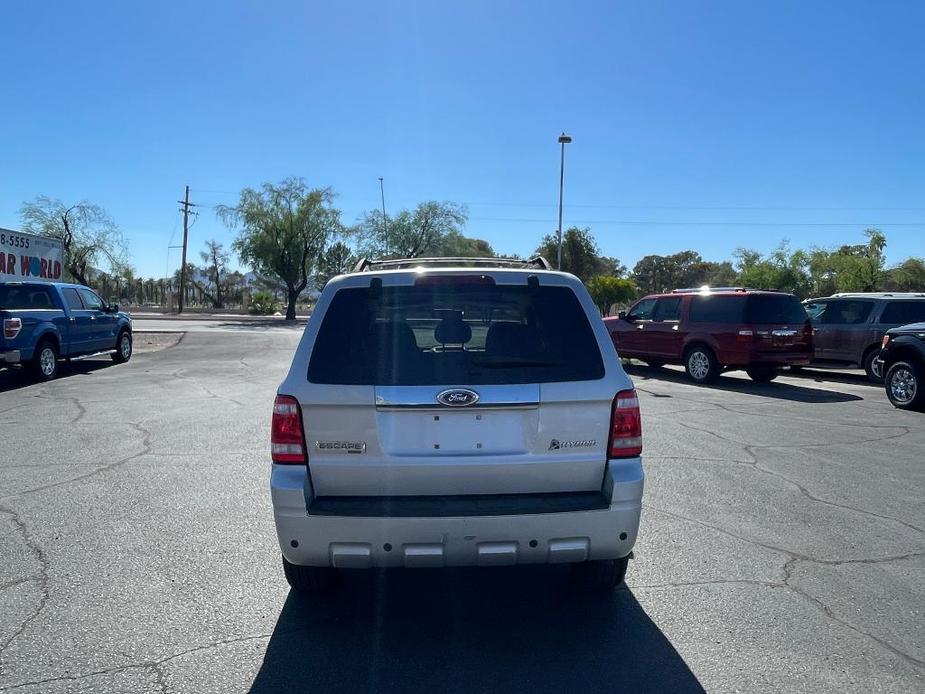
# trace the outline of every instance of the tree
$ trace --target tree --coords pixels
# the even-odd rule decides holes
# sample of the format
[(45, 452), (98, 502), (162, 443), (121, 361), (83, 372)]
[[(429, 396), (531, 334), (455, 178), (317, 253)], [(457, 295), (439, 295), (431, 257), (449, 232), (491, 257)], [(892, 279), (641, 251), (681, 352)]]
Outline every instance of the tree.
[(217, 214), (229, 227), (240, 229), (232, 246), (243, 262), (254, 268), (258, 273), (278, 278), (285, 285), (287, 297), (286, 320), (295, 320), (296, 301), (314, 273), (319, 259), (331, 239), (342, 231), (339, 211), (332, 206), (334, 195), (330, 189), (309, 189), (303, 179), (289, 178), (276, 185), (266, 182), (259, 191), (247, 187), (241, 191), (237, 206), (218, 206)]
[(419, 204), (413, 211), (403, 210), (391, 218), (384, 218), (379, 211), (367, 212), (354, 230), (359, 239), (359, 247), (362, 255), (373, 258), (409, 258), (447, 255), (445, 249), (450, 239), (463, 238), (461, 230), (468, 218), (465, 207), (451, 202), (426, 201)]
[(105, 210), (101, 207), (84, 201), (68, 206), (60, 200), (44, 196), (38, 196), (31, 202), (24, 203), (21, 208), (21, 218), (24, 231), (60, 240), (63, 244), (66, 270), (75, 281), (81, 284), (88, 284), (94, 271), (105, 265), (112, 274), (118, 273), (126, 263), (127, 247), (121, 232)]
[(627, 303), (636, 296), (636, 288), (632, 280), (604, 275), (600, 275), (592, 278), (586, 282), (586, 286), (595, 304), (604, 316), (608, 316), (613, 305)]
[[(572, 227), (563, 232), (561, 270), (573, 274), (584, 282), (597, 275), (611, 275), (618, 276), (626, 273), (626, 268), (615, 258), (605, 257), (600, 254), (600, 250), (589, 228)], [(543, 238), (536, 251), (536, 255), (541, 255), (555, 266), (558, 255), (558, 235), (550, 234)]]
[(810, 272), (810, 257), (805, 251), (799, 250), (791, 252), (786, 239), (772, 253), (765, 257), (758, 252), (740, 248), (735, 253), (739, 268), (739, 283), (744, 286), (760, 289), (775, 289), (794, 293), (798, 296), (805, 297), (812, 293), (812, 278)]
[(350, 247), (344, 243), (339, 241), (332, 244), (322, 253), (318, 263), (318, 272), (315, 281), (316, 286), (320, 289), (333, 277), (350, 271), (356, 263), (357, 259)]
[(886, 291), (900, 291), (925, 292), (925, 258), (911, 257), (887, 271), (883, 287)]
[(669, 256), (654, 255), (645, 256), (634, 266), (632, 275), (640, 291), (644, 294), (658, 293), (680, 288), (699, 286), (708, 283), (708, 279), (711, 274), (718, 274), (722, 268), (722, 264), (706, 263), (697, 251), (687, 250)]
[(205, 264), (203, 273), (211, 283), (212, 289), (207, 294), (214, 308), (224, 308), (224, 295), (228, 293), (228, 265), (230, 258), (229, 254), (225, 251), (222, 244), (213, 239), (206, 241), (204, 251), (200, 252), (200, 256)]

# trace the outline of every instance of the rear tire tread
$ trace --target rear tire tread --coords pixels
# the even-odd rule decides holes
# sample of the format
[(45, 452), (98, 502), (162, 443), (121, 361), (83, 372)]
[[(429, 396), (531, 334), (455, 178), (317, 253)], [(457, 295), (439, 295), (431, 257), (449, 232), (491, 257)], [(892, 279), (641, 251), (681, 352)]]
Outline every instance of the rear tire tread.
[(282, 560), (285, 578), (292, 589), (299, 592), (319, 592), (330, 589), (336, 582), (337, 575), (335, 568), (297, 565), (291, 563), (283, 557)]

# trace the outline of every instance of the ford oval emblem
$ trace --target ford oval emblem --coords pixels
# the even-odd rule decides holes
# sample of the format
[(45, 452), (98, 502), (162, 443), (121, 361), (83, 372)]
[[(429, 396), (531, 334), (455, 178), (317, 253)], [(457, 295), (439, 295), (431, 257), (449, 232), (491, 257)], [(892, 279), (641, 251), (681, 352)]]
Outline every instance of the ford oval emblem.
[(450, 389), (440, 392), (437, 396), (437, 400), (440, 404), (451, 407), (462, 407), (474, 405), (479, 401), (479, 394), (471, 390), (465, 389)]

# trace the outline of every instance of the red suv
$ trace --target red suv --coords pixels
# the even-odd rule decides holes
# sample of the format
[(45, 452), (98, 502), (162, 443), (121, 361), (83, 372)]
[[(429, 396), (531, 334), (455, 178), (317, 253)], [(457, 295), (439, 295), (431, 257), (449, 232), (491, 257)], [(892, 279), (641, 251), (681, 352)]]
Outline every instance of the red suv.
[(757, 382), (769, 382), (777, 376), (779, 367), (808, 364), (813, 354), (812, 327), (806, 312), (797, 297), (787, 293), (736, 288), (676, 290), (671, 293), (646, 296), (617, 317), (604, 320), (621, 357), (639, 359), (654, 367), (668, 363), (683, 364), (689, 377), (697, 383), (710, 382), (724, 370), (743, 369)]

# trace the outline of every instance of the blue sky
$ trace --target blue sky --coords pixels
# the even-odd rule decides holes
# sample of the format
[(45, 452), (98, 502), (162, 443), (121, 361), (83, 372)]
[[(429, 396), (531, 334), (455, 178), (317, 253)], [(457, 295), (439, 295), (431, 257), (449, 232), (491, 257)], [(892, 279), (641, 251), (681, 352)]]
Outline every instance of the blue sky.
[(727, 259), (738, 245), (769, 251), (786, 236), (795, 247), (859, 242), (868, 224), (885, 229), (890, 262), (925, 253), (925, 4), (914, 2), (377, 2), (373, 3), (225, 2), (48, 2), (2, 3), (0, 62), (0, 226), (18, 228), (20, 204), (42, 193), (71, 202), (85, 198), (106, 207), (129, 239), (135, 266), (144, 276), (160, 276), (179, 265), (179, 254), (166, 248), (180, 239), (177, 201), (188, 183), (201, 213), (190, 233), (193, 258), (208, 237), (230, 242), (234, 235), (216, 220), (211, 206), (234, 201), (240, 188), (295, 175), (336, 190), (346, 223), (379, 205), (378, 176), (384, 176), (389, 212), (427, 199), (454, 200), (469, 206), (468, 234), (486, 238), (501, 252), (529, 253), (555, 227), (559, 155), (556, 137), (562, 129), (575, 137), (566, 154), (565, 224), (590, 225), (603, 250), (631, 265), (643, 255), (694, 248), (710, 259)]

